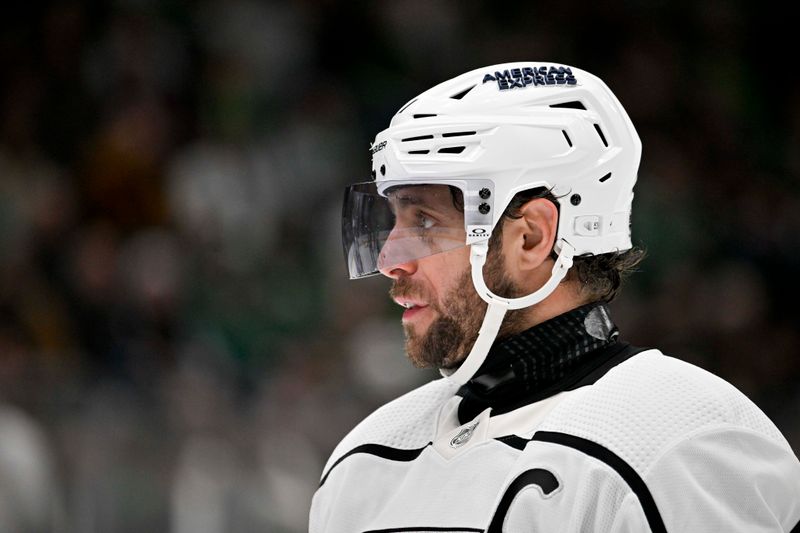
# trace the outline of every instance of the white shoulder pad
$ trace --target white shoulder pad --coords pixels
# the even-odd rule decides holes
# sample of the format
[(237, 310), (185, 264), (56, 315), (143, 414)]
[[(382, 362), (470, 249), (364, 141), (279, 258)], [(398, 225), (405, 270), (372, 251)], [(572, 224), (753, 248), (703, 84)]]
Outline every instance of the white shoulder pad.
[(593, 385), (576, 391), (557, 406), (539, 429), (546, 431), (563, 432), (593, 441), (613, 451), (640, 473), (646, 471), (670, 445), (703, 428), (715, 426), (730, 425), (754, 431), (788, 449), (790, 445), (770, 420), (746, 397), (733, 386), (717, 376), (688, 363), (663, 355), (659, 350), (648, 350), (615, 367)]
[(377, 409), (354, 428), (335, 448), (323, 470), (323, 478), (337, 460), (358, 446), (369, 444), (375, 444), (403, 450), (421, 448), (433, 440), (440, 407), (457, 392), (458, 386), (445, 379), (438, 379), (422, 386), (400, 397)]

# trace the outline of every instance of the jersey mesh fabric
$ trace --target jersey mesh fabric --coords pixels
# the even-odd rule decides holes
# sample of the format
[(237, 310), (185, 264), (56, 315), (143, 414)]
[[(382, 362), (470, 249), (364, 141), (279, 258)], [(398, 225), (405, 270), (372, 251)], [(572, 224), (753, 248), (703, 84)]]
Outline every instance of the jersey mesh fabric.
[[(387, 462), (364, 457), (359, 459), (358, 470), (350, 474), (360, 480), (360, 489), (382, 509), (379, 515), (369, 521), (367, 529), (384, 530), (410, 526), (481, 528), (486, 518), (492, 514), (495, 495), (501, 492), (504, 482), (519, 455), (518, 451), (497, 442), (488, 441), (449, 460), (445, 460), (434, 450), (429, 448), (412, 464), (395, 463), (387, 466)], [(362, 510), (372, 502), (364, 502), (359, 507), (359, 516), (366, 518), (370, 515)]]
[(421, 448), (433, 440), (438, 413), (442, 404), (454, 395), (458, 387), (445, 379), (439, 379), (422, 386), (377, 409), (349, 433), (334, 450), (324, 470), (326, 474), (334, 463), (346, 453), (363, 444), (376, 444), (404, 450)]
[(657, 350), (649, 350), (616, 367), (595, 384), (566, 399), (553, 410), (540, 429), (546, 431), (562, 432), (589, 439), (610, 449), (640, 473), (644, 472), (672, 442), (699, 428), (720, 424), (733, 424), (753, 430), (787, 447), (787, 443), (774, 424), (734, 387), (716, 376), (687, 363), (665, 356)]
[[(734, 427), (715, 427), (692, 434), (674, 446), (651, 467), (648, 478), (654, 498), (671, 504), (662, 508), (662, 515), (674, 531), (746, 531), (750, 533), (788, 531), (800, 520), (800, 465), (795, 457), (781, 445), (759, 433)], [(693, 513), (685, 513), (686, 508), (693, 508)]]

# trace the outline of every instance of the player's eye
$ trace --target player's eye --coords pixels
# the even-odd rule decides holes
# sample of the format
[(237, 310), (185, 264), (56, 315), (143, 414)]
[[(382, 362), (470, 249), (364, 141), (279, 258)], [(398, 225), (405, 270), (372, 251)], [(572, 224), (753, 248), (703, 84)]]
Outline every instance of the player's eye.
[(421, 228), (425, 230), (429, 229), (435, 225), (436, 221), (424, 213), (420, 212), (418, 216), (418, 221)]

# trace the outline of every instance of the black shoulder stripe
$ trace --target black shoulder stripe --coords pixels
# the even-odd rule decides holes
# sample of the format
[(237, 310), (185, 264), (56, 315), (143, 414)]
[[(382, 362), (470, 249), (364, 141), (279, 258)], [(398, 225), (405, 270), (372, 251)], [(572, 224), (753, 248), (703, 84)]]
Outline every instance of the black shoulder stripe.
[(800, 520), (790, 532), (791, 533), (800, 533)]
[(509, 435), (505, 436), (496, 438), (496, 440), (505, 444), (511, 447), (521, 451), (526, 447), (531, 440), (520, 437), (516, 435)]
[(346, 453), (335, 462), (324, 476), (320, 482), (320, 487), (324, 484), (333, 469), (341, 463), (345, 459), (355, 454), (363, 453), (377, 456), (388, 460), (406, 462), (416, 459), (422, 452), (422, 451), (433, 443), (428, 443), (427, 445), (417, 449), (399, 449), (377, 444), (365, 444), (357, 447)]
[(631, 488), (638, 498), (641, 504), (652, 533), (666, 533), (666, 528), (655, 502), (645, 482), (633, 468), (615, 453), (601, 445), (589, 440), (572, 435), (558, 432), (539, 431), (532, 436), (531, 441), (549, 442), (569, 447), (582, 452), (605, 463), (615, 470)]

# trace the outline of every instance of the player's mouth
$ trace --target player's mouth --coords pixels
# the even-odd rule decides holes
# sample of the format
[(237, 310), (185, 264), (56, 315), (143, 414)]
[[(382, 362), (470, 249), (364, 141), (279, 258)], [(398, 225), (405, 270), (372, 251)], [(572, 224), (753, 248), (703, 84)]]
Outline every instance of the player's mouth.
[(402, 322), (408, 322), (413, 320), (424, 314), (429, 306), (419, 301), (403, 298), (396, 298), (395, 302), (399, 305), (405, 308), (402, 317)]

